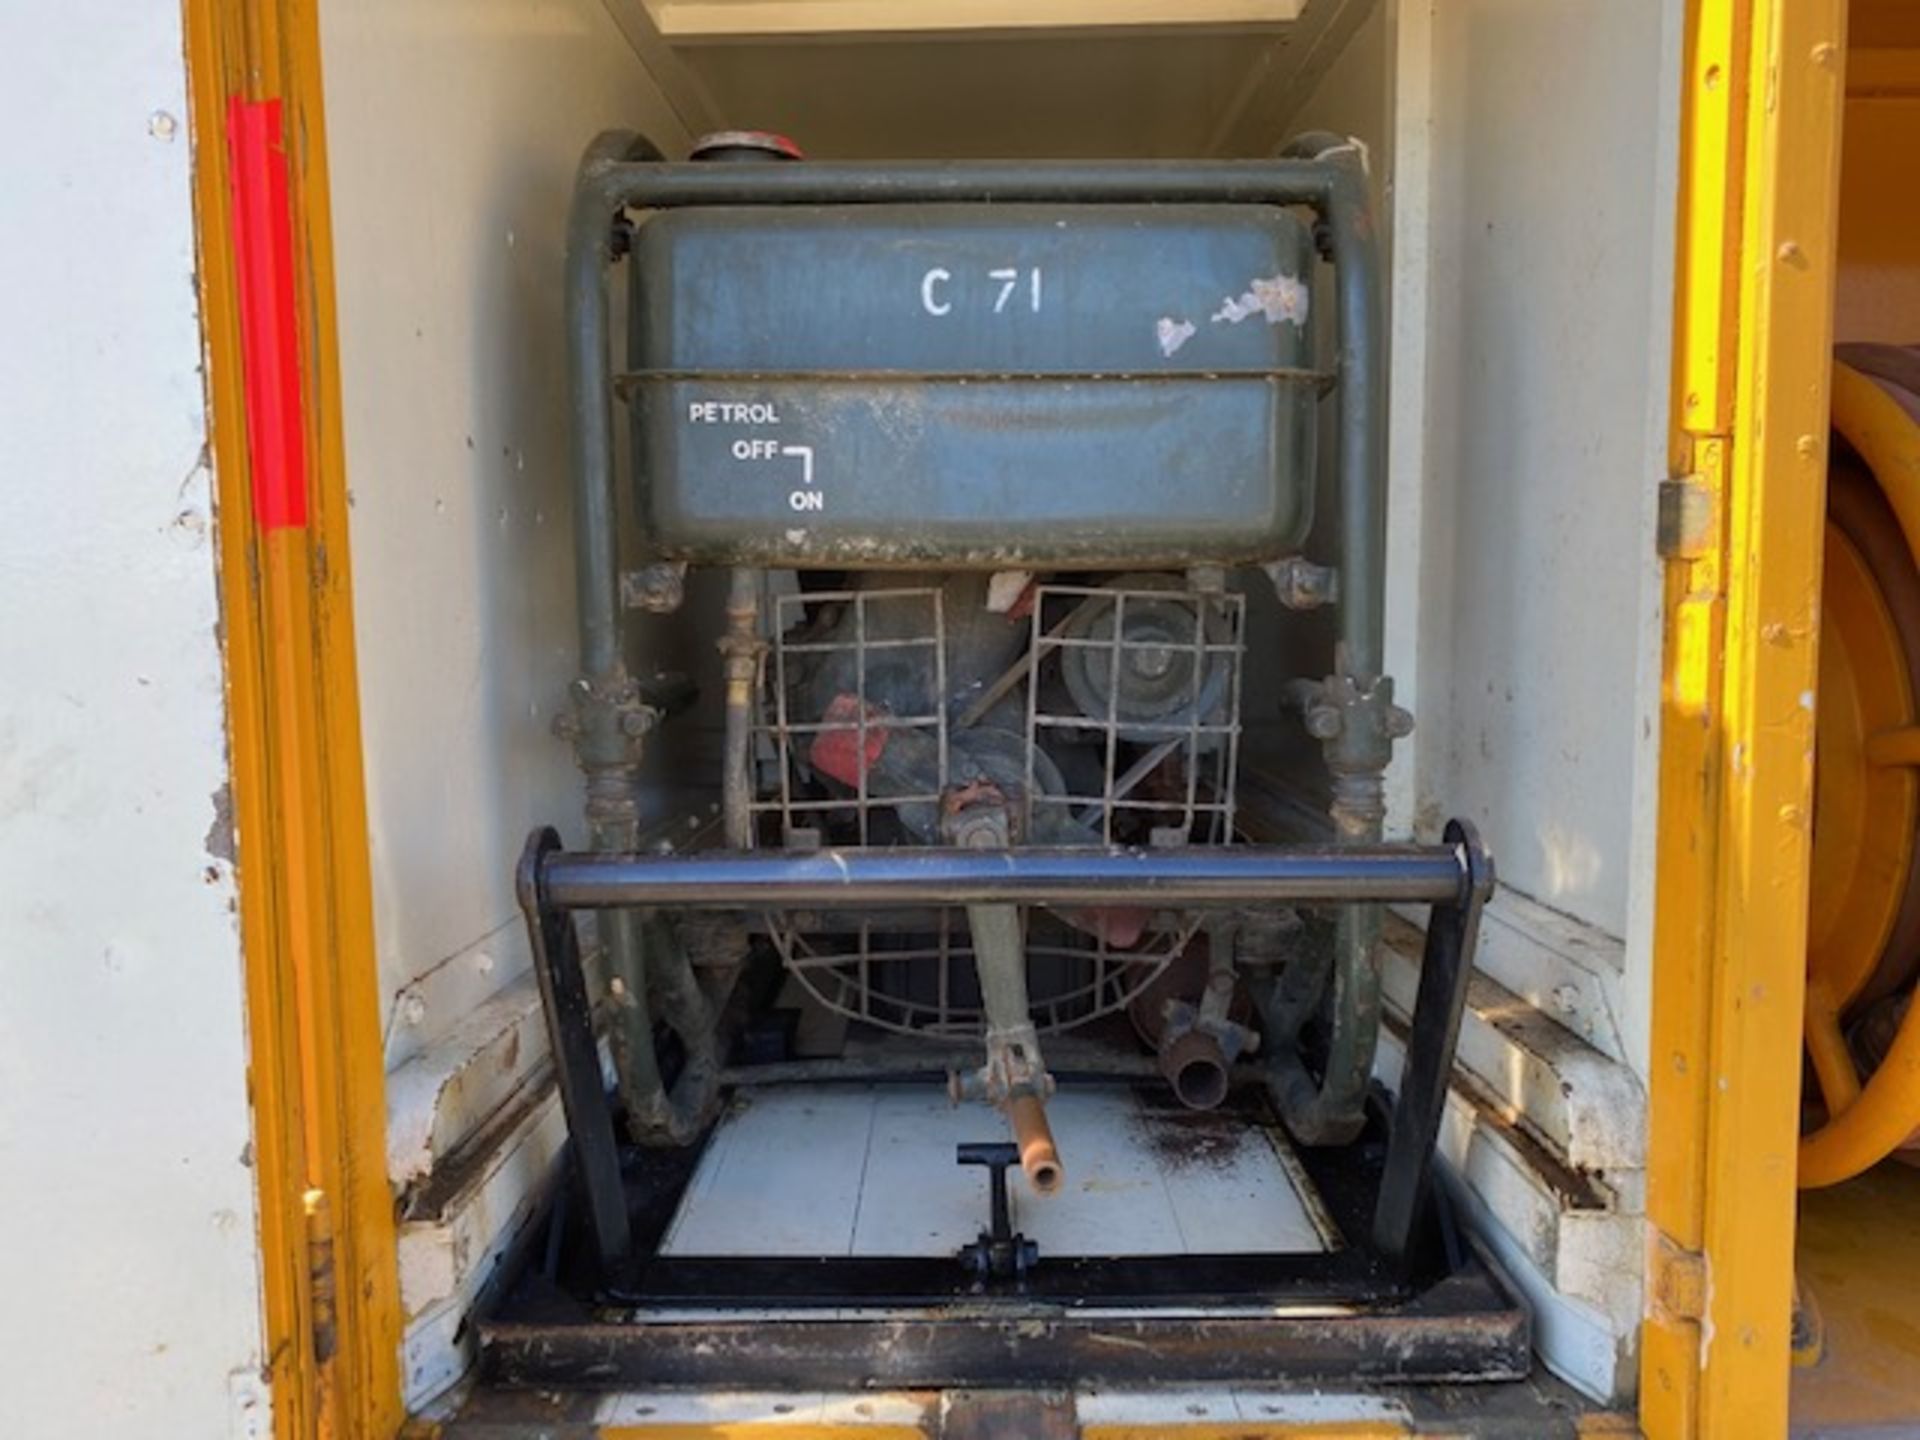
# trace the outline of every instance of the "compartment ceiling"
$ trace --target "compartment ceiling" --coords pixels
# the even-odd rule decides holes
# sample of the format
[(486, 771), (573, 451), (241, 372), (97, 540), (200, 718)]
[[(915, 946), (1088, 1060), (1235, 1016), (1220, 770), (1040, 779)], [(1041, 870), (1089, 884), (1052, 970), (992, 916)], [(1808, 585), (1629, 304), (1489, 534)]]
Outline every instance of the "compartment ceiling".
[(643, 0), (662, 35), (674, 41), (828, 35), (876, 35), (1016, 29), (1259, 24), (1296, 20), (1305, 0), (906, 0), (682, 0)]
[(1268, 154), (1294, 98), (1304, 95), (1377, 0), (606, 0), (624, 29), (693, 129), (757, 128), (781, 131), (822, 158), (1187, 156)]

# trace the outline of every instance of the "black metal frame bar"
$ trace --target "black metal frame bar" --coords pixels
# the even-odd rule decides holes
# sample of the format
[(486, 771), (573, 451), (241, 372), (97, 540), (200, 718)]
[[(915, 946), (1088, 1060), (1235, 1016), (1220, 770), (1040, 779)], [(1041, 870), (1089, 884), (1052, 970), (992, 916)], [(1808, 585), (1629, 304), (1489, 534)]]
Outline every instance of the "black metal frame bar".
[(882, 1322), (864, 1318), (709, 1317), (667, 1324), (578, 1314), (564, 1321), (547, 1316), (497, 1317), (481, 1323), (483, 1369), (490, 1383), (560, 1390), (714, 1386), (784, 1390), (953, 1387), (1021, 1389), (1099, 1385), (1140, 1387), (1275, 1380), (1342, 1385), (1525, 1378), (1530, 1366), (1530, 1327), (1489, 1265), (1475, 1256), (1462, 1270), (1412, 1302), (1339, 1313), (1287, 1313), (1270, 1307), (1239, 1313), (1094, 1315), (1014, 1304), (964, 1313), (908, 1311)]
[(1167, 905), (1224, 906), (1264, 903), (1405, 902), (1432, 905), (1407, 1057), (1366, 1237), (1345, 1250), (1315, 1256), (1235, 1257), (1212, 1266), (1188, 1256), (1177, 1266), (1118, 1260), (1041, 1262), (1020, 1292), (1066, 1304), (1178, 1298), (1191, 1303), (1285, 1292), (1290, 1300), (1359, 1301), (1404, 1293), (1413, 1276), (1416, 1240), (1429, 1208), (1434, 1154), (1483, 905), (1493, 886), (1492, 862), (1467, 822), (1453, 821), (1441, 846), (1195, 848), (1190, 850), (912, 850), (806, 854), (725, 852), (670, 856), (567, 853), (551, 828), (533, 832), (519, 866), (519, 897), (528, 925), (580, 1187), (603, 1284), (633, 1272), (645, 1292), (679, 1299), (921, 1303), (960, 1295), (954, 1276), (916, 1260), (668, 1262), (653, 1255), (657, 1234), (635, 1245), (612, 1114), (598, 1061), (580, 947), (569, 912), (673, 905), (719, 909), (846, 904), (881, 907), (978, 903), (1138, 904), (1144, 895)]
[(977, 904), (1121, 905), (1183, 907), (1357, 902), (1459, 904), (1469, 875), (1460, 847), (1384, 846), (1363, 848), (1215, 846), (1171, 848), (1027, 848), (987, 851), (911, 847), (817, 851), (719, 851), (658, 856), (548, 851), (540, 861), (539, 883), (544, 904), (567, 910), (671, 906), (712, 909), (840, 907), (888, 908)]

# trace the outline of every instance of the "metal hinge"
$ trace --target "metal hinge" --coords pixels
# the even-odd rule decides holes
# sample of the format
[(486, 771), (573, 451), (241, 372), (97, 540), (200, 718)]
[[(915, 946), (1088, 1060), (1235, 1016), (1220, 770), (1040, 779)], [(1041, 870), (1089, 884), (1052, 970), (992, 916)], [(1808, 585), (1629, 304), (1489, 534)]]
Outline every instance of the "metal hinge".
[(1692, 440), (1691, 468), (1687, 473), (1667, 478), (1660, 482), (1657, 527), (1657, 551), (1662, 559), (1671, 561), (1696, 559), (1716, 544), (1718, 511), (1725, 457), (1725, 442), (1720, 436), (1702, 437)]
[(1684, 1248), (1658, 1229), (1650, 1229), (1648, 1268), (1649, 1308), (1670, 1318), (1698, 1323), (1706, 1317), (1709, 1283), (1708, 1263), (1704, 1254)]
[(325, 1365), (334, 1357), (338, 1344), (334, 1237), (329, 1200), (325, 1190), (316, 1188), (303, 1192), (309, 1275), (309, 1316), (314, 1358), (317, 1365)]
[(1693, 559), (1706, 551), (1713, 536), (1714, 495), (1696, 474), (1669, 478), (1660, 482), (1657, 530), (1657, 546), (1660, 557), (1668, 561)]

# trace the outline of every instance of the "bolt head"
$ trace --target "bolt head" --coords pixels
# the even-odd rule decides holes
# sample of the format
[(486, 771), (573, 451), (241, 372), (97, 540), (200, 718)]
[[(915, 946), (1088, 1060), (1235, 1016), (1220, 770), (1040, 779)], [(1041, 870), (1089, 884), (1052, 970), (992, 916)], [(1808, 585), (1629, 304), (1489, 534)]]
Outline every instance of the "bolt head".
[(1307, 731), (1316, 739), (1329, 740), (1338, 736), (1342, 728), (1341, 712), (1333, 706), (1318, 706), (1308, 711), (1305, 718)]

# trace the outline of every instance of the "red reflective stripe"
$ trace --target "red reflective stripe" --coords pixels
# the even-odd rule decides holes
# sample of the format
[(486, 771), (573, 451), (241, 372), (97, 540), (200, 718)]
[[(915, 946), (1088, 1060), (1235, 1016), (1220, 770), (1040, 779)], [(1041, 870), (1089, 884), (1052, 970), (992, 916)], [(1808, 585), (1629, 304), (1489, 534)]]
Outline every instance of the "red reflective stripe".
[(229, 108), (233, 239), (237, 269), (248, 449), (255, 520), (262, 532), (307, 524), (307, 492), (291, 218), (281, 102), (277, 99), (250, 102), (235, 96)]

